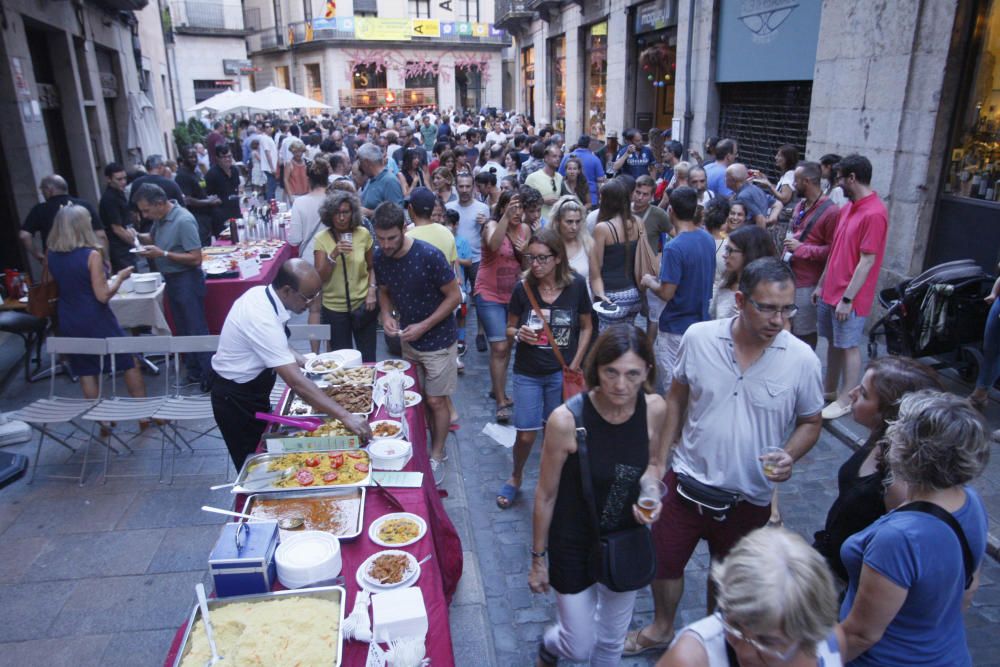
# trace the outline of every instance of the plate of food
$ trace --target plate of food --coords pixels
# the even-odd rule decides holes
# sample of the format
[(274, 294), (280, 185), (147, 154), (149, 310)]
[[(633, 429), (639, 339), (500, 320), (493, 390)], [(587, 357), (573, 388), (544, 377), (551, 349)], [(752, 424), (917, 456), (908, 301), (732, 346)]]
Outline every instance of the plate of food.
[(202, 248), (202, 255), (207, 256), (222, 256), (231, 254), (233, 251), (233, 246), (209, 246)]
[[(388, 381), (388, 376), (383, 374), (375, 383), (375, 389), (377, 394), (380, 394), (385, 391), (384, 388)], [(414, 386), (415, 381), (412, 376), (403, 374), (402, 377), (402, 385), (404, 389), (408, 389)]]
[(347, 449), (303, 452), (258, 454), (249, 458), (232, 488), (233, 493), (284, 491), (331, 487), (361, 486), (367, 484), (370, 479), (370, 457), (366, 451)]
[(401, 422), (394, 420), (378, 420), (369, 423), (374, 439), (389, 439), (402, 437), (403, 430)]
[(371, 591), (382, 591), (406, 587), (416, 582), (419, 577), (421, 569), (417, 559), (410, 553), (395, 549), (388, 549), (372, 555), (359, 566), (356, 572), (356, 576), (359, 586)]
[(422, 400), (422, 395), (414, 391), (406, 390), (404, 393), (405, 406), (408, 408), (419, 404)]
[(411, 368), (410, 362), (398, 359), (389, 359), (380, 361), (375, 364), (375, 367), (379, 372), (386, 373), (392, 370), (406, 371)]
[(324, 375), (336, 370), (342, 366), (342, 359), (332, 353), (326, 353), (318, 355), (307, 362), (304, 367), (305, 371), (310, 374), (319, 375)]
[(375, 371), (374, 367), (368, 366), (359, 366), (348, 368), (338, 368), (323, 376), (323, 381), (332, 385), (346, 384), (359, 385), (373, 385), (375, 378)]
[(419, 515), (403, 512), (384, 515), (373, 521), (369, 528), (368, 534), (373, 543), (386, 548), (393, 549), (411, 545), (420, 540), (426, 534), (427, 528), (426, 523)]

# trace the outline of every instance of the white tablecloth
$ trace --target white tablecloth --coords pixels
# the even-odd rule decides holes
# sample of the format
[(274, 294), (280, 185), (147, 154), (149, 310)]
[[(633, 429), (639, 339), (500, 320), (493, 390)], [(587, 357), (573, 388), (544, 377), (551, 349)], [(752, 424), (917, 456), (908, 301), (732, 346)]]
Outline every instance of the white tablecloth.
[(112, 298), (109, 304), (122, 328), (126, 329), (145, 326), (151, 327), (153, 335), (171, 335), (171, 331), (166, 320), (163, 307), (163, 298), (165, 287), (162, 283), (155, 292), (142, 294), (131, 292), (124, 293), (120, 291)]

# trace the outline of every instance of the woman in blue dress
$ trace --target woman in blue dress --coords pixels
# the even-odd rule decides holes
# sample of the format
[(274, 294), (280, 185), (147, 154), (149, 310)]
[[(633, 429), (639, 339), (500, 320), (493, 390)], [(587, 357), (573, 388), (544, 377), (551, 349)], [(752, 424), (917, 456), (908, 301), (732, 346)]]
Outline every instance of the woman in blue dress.
[[(91, 228), (90, 214), (83, 206), (69, 205), (59, 210), (48, 238), (48, 269), (59, 286), (58, 309), (58, 330), (61, 337), (105, 338), (126, 336), (108, 304), (123, 283), (132, 273), (135, 267), (128, 267), (116, 273), (109, 283), (99, 243)], [(98, 399), (98, 384), (99, 362), (96, 357), (84, 355), (67, 355), (73, 375), (79, 376), (84, 398)], [(124, 377), (130, 397), (145, 397), (145, 387), (141, 372), (131, 355), (116, 355), (116, 370), (125, 370)], [(111, 368), (106, 360), (105, 368)]]

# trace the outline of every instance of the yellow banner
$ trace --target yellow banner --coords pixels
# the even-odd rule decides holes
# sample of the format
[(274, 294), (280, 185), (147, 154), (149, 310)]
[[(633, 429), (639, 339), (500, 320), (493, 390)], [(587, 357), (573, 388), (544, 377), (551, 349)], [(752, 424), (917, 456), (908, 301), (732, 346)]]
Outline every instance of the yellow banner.
[(411, 35), (419, 37), (441, 37), (440, 21), (436, 19), (411, 19)]
[(355, 38), (362, 40), (391, 41), (410, 41), (411, 33), (411, 19), (392, 19), (368, 17), (355, 17)]
[(477, 37), (484, 37), (488, 36), (489, 32), (489, 24), (485, 23), (477, 23), (472, 24), (473, 29), (472, 34)]

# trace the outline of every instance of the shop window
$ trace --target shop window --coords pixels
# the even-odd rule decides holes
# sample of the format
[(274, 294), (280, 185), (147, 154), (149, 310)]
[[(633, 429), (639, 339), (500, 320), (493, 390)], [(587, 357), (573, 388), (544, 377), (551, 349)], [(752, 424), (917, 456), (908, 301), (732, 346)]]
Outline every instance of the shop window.
[(383, 89), (387, 88), (386, 69), (378, 70), (374, 64), (361, 64), (354, 67), (352, 84), (354, 90), (360, 90)]
[(737, 140), (739, 161), (754, 169), (758, 169), (768, 174), (773, 182), (782, 176), (775, 171), (774, 157), (778, 147), (783, 144), (791, 144), (797, 147), (801, 155), (805, 154), (811, 99), (812, 82), (759, 82), (743, 84), (720, 84), (720, 119), (719, 136)]
[[(193, 84), (195, 103), (199, 103), (215, 95), (225, 91), (231, 89), (230, 82), (226, 81), (208, 80), (194, 80)], [(145, 71), (148, 76), (148, 70)]]
[(478, 70), (472, 69), (457, 68), (455, 71), (456, 105), (461, 111), (476, 111), (482, 108), (485, 92), (481, 74)]
[(456, 4), (459, 21), (466, 22), (480, 22), (480, 16), (479, 0), (456, 0)]
[(586, 47), (583, 56), (585, 60), (587, 106), (585, 110), (584, 126), (586, 131), (592, 138), (601, 140), (605, 139), (608, 28), (608, 22), (603, 22), (587, 28)]
[(290, 89), (289, 70), (288, 66), (277, 66), (275, 69), (275, 86), (279, 88)]
[(523, 89), (522, 93), (524, 106), (526, 112), (529, 117), (534, 118), (535, 108), (535, 51), (533, 46), (521, 49), (521, 70), (523, 74)]
[(982, 200), (1000, 201), (1000, 2), (993, 2), (983, 21), (977, 23), (973, 35), (970, 63), (974, 63), (967, 84), (959, 89), (968, 91), (964, 99), (959, 98), (952, 136), (948, 171), (943, 187), (945, 193)]
[(430, 0), (408, 0), (409, 18), (430, 18)]
[(549, 74), (550, 88), (550, 105), (553, 127), (560, 132), (565, 132), (566, 104), (566, 43), (565, 34), (549, 40), (548, 45), (550, 70)]

